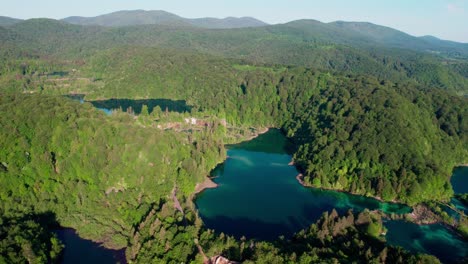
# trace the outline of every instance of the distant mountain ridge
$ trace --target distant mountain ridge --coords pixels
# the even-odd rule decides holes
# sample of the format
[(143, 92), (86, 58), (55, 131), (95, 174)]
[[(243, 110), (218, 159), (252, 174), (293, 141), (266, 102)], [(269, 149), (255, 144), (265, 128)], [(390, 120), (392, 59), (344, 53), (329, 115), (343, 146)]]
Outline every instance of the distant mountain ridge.
[(9, 26), (22, 21), (23, 20), (19, 19), (3, 16), (0, 16), (0, 26)]
[[(415, 37), (394, 29), (365, 22), (341, 22), (324, 23), (314, 20), (298, 20), (283, 24), (254, 27), (240, 27), (246, 24), (234, 25), (229, 17), (223, 20), (215, 19), (216, 28), (209, 18), (195, 19), (190, 23), (170, 13), (162, 11), (142, 12), (119, 12), (121, 18), (116, 26), (76, 25), (63, 20), (45, 19), (31, 19), (6, 26), (0, 26), (0, 53), (10, 54), (21, 49), (33, 51), (39, 54), (62, 56), (66, 54), (79, 57), (108, 48), (124, 46), (158, 47), (206, 53), (221, 57), (239, 59), (258, 64), (275, 64), (311, 67), (355, 74), (366, 74), (397, 82), (405, 79), (412, 78), (431, 86), (450, 90), (464, 95), (468, 94), (468, 44), (441, 40), (434, 37)], [(115, 21), (111, 15), (100, 16), (101, 23)], [(141, 23), (159, 23), (128, 26), (118, 26), (136, 22)], [(67, 19), (84, 24), (83, 18), (75, 17)], [(229, 29), (219, 21), (228, 21)], [(191, 23), (197, 23), (203, 26), (195, 26)], [(153, 14), (148, 20), (147, 14)], [(205, 22), (212, 28), (206, 28)]]
[[(71, 24), (80, 25), (94, 25), (108, 27), (116, 27), (146, 25), (156, 25), (196, 27), (210, 29), (227, 29), (271, 26), (280, 28), (283, 27), (290, 27), (302, 30), (309, 35), (313, 35), (315, 39), (325, 39), (334, 43), (347, 44), (376, 44), (391, 47), (424, 51), (429, 51), (440, 52), (436, 49), (432, 50), (436, 45), (439, 48), (455, 50), (462, 53), (468, 53), (468, 43), (461, 43), (453, 41), (443, 40), (433, 36), (428, 36), (416, 37), (395, 29), (385, 26), (378, 25), (368, 22), (355, 22), (337, 21), (328, 23), (324, 23), (316, 20), (306, 19), (295, 20), (284, 24), (278, 24), (270, 25), (262, 21), (252, 17), (239, 17), (214, 18), (210, 17), (198, 18), (184, 18), (175, 14), (160, 10), (125, 10), (92, 17), (71, 16), (60, 20)], [(25, 20), (3, 16), (0, 16), (0, 26), (10, 26)]]
[[(305, 45), (304, 47), (336, 45), (366, 50), (372, 54), (372, 50), (397, 49), (427, 53), (453, 59), (468, 59), (468, 43), (461, 43), (443, 40), (430, 36), (416, 37), (395, 29), (366, 22), (350, 22), (338, 21), (326, 23), (310, 19), (297, 20), (283, 24), (268, 25), (254, 18), (246, 17), (239, 18), (229, 17), (223, 19), (211, 18), (204, 18), (188, 19), (163, 11), (150, 11), (136, 10), (134, 11), (120, 11), (91, 18), (79, 17), (69, 17), (61, 20), (47, 19), (37, 19), (21, 20), (4, 17), (0, 17), (0, 26), (11, 29), (4, 36), (18, 33), (29, 39), (28, 35), (33, 35), (45, 29), (52, 30), (57, 27), (66, 34), (73, 34), (64, 29), (65, 25), (83, 27), (72, 29), (85, 32), (89, 30), (109, 33), (118, 28), (130, 34), (145, 36), (147, 40), (155, 38), (152, 34), (157, 31), (166, 36), (174, 36), (179, 35), (177, 42), (186, 46), (189, 45), (206, 50), (211, 50), (211, 48), (201, 46), (211, 45), (205, 41), (214, 37), (215, 43), (227, 42), (221, 45), (222, 53), (229, 52), (239, 53), (242, 46), (251, 43), (250, 48), (259, 47), (260, 43), (269, 44), (263, 48), (271, 49), (272, 44), (284, 45), (287, 41), (286, 47), (291, 47), (290, 44), (299, 45)], [(192, 37), (188, 38), (183, 32), (190, 32)], [(161, 45), (163, 39), (153, 39)], [(175, 31), (167, 31), (168, 27)], [(197, 38), (200, 42), (196, 43)], [(186, 43), (182, 43), (185, 39)]]
[(178, 26), (188, 25), (205, 28), (216, 28), (223, 29), (234, 28), (257, 27), (265, 26), (269, 24), (254, 18), (248, 17), (235, 18), (237, 17), (229, 17), (221, 19), (215, 18), (196, 18), (194, 19), (184, 18), (168, 12), (159, 10), (148, 11), (142, 10), (131, 10), (127, 11), (119, 11), (94, 17), (85, 17), (71, 16), (61, 20), (72, 24), (87, 25), (96, 25), (110, 27), (130, 26), (141, 25), (180, 25)]
[(412, 50), (421, 52), (442, 53), (446, 55), (450, 53), (450, 57), (459, 57), (468, 58), (468, 43), (460, 43), (452, 41), (442, 40), (432, 36), (417, 37), (389, 27), (378, 25), (368, 22), (353, 22), (337, 21), (328, 23), (324, 23), (314, 20), (298, 20), (277, 26), (283, 34), (292, 34), (301, 36), (306, 41), (318, 40), (332, 43), (348, 45), (356, 47), (367, 47), (371, 46), (378, 47), (395, 48)]

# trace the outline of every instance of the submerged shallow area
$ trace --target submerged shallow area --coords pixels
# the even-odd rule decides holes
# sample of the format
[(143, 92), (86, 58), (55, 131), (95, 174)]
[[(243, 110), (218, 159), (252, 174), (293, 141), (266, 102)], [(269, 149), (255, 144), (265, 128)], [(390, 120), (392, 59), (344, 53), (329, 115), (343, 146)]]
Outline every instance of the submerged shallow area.
[(384, 224), (388, 230), (386, 238), (388, 244), (396, 246), (400, 246), (414, 253), (424, 253), (434, 255), (444, 262), (451, 263), (468, 256), (468, 243), (457, 236), (452, 232), (441, 224), (425, 225), (418, 225), (410, 222), (400, 221), (389, 221)]

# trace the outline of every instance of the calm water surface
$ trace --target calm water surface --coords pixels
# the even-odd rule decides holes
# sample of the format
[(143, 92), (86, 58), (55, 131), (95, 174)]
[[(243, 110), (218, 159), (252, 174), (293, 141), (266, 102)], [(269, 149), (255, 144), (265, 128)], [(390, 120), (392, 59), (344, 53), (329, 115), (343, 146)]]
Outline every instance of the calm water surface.
[(158, 99), (112, 99), (102, 100), (88, 101), (84, 100), (85, 94), (71, 94), (65, 96), (71, 99), (79, 101), (82, 103), (88, 102), (98, 109), (104, 112), (108, 115), (110, 115), (114, 109), (120, 109), (125, 112), (130, 111), (138, 115), (141, 113), (143, 105), (147, 105), (148, 109), (149, 114), (157, 107), (159, 107), (161, 111), (177, 112), (182, 113), (191, 111), (192, 107), (187, 105), (184, 100)]
[(412, 210), (408, 207), (403, 205), (380, 202), (374, 199), (352, 195), (346, 193), (308, 188), (301, 186), (296, 179), (298, 172), (295, 167), (287, 165), (291, 160), (291, 156), (286, 153), (287, 142), (284, 136), (277, 130), (270, 130), (269, 132), (253, 140), (236, 145), (230, 146), (227, 153), (228, 159), (213, 171), (214, 181), (219, 184), (218, 188), (204, 191), (196, 200), (199, 212), (205, 223), (210, 228), (239, 237), (244, 236), (251, 238), (274, 239), (281, 235), (290, 235), (312, 224), (325, 212), (336, 208), (339, 213), (344, 213), (348, 210), (361, 211), (366, 208), (377, 209), (390, 213), (406, 213)]
[(400, 246), (414, 253), (420, 252), (437, 256), (442, 262), (451, 263), (458, 261), (463, 258), (468, 256), (468, 243), (459, 237), (441, 224), (427, 225), (420, 226), (413, 223), (402, 221), (389, 221), (384, 224), (388, 230), (386, 238), (388, 244), (396, 246)]
[[(244, 236), (248, 238), (267, 239), (274, 239), (281, 235), (289, 236), (315, 222), (325, 212), (336, 208), (339, 213), (344, 213), (350, 209), (356, 212), (366, 209), (378, 209), (388, 213), (406, 213), (412, 210), (404, 205), (379, 202), (374, 199), (333, 191), (328, 191), (303, 187), (295, 180), (298, 173), (294, 166), (287, 166), (292, 157), (286, 153), (288, 143), (284, 136), (277, 130), (271, 130), (253, 140), (228, 147), (228, 159), (213, 171), (214, 181), (219, 184), (218, 188), (206, 190), (197, 197), (196, 204), (200, 215), (208, 228), (238, 237)], [(384, 224), (388, 227), (387, 238), (389, 244), (403, 247), (413, 252), (419, 252), (433, 254), (445, 261), (451, 262), (467, 255), (468, 244), (442, 225), (420, 226), (402, 221), (388, 221)]]
[(56, 231), (57, 235), (65, 246), (62, 256), (61, 261), (62, 264), (75, 264), (96, 263), (105, 264), (126, 263), (124, 250), (115, 250), (104, 248), (98, 243), (79, 237), (73, 229), (65, 228)]
[(453, 175), (451, 178), (451, 182), (453, 189), (456, 195), (457, 194), (468, 193), (468, 167), (456, 167), (454, 171)]

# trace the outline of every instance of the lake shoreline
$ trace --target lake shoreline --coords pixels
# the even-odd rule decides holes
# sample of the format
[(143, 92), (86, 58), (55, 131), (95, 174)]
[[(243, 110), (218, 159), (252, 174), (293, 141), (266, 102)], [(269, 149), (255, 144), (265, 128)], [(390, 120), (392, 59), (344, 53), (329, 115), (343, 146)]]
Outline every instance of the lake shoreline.
[[(105, 252), (110, 255), (116, 262), (124, 264), (128, 263), (125, 253), (127, 247), (117, 248), (108, 245), (103, 241), (85, 238), (80, 236), (77, 229), (71, 227), (59, 226), (58, 228), (52, 231), (66, 247), (61, 251), (60, 255), (61, 263), (65, 261), (66, 256), (65, 252), (69, 246), (72, 247), (76, 247), (76, 243), (80, 243), (93, 248), (88, 248), (88, 250), (97, 251), (95, 250), (103, 251), (98, 254), (102, 255), (104, 251)], [(70, 256), (67, 257), (70, 258)]]
[[(415, 210), (414, 206), (409, 207), (403, 203), (395, 200), (386, 202), (380, 197), (368, 196), (330, 188), (319, 188), (312, 186), (312, 182), (305, 181), (306, 174), (289, 154), (287, 158), (284, 152), (276, 152), (276, 146), (280, 147), (283, 138), (276, 129), (271, 131), (275, 136), (263, 136), (251, 144), (245, 142), (239, 146), (228, 146), (228, 153), (233, 158), (225, 157), (226, 166), (222, 165), (210, 174), (210, 180), (218, 175), (227, 179), (214, 179), (222, 187), (207, 192), (194, 198), (198, 215), (202, 220), (205, 227), (223, 233), (240, 237), (244, 236), (261, 240), (272, 241), (276, 238), (268, 237), (268, 235), (276, 232), (282, 235), (300, 231), (292, 230), (298, 227), (306, 226), (311, 223), (304, 223), (318, 216), (320, 212), (330, 211), (334, 209), (344, 211), (349, 208), (355, 212), (360, 212), (366, 208), (377, 213), (386, 221), (400, 221), (414, 224), (408, 227), (408, 232), (419, 232), (427, 227), (428, 232), (438, 231), (442, 234), (434, 233), (443, 245), (448, 247), (452, 240), (460, 241), (464, 240), (453, 226), (448, 225), (439, 218), (430, 217), (430, 211), (435, 209), (429, 205), (419, 205), (419, 210)], [(405, 248), (413, 248), (415, 244), (407, 239), (403, 241)], [(405, 239), (406, 229), (401, 235), (397, 229), (394, 236), (400, 239)], [(424, 246), (424, 250), (432, 250), (438, 247), (430, 244)], [(272, 225), (267, 225), (269, 219), (274, 219), (280, 224)], [(203, 189), (202, 184), (198, 184), (196, 189), (197, 193)], [(425, 241), (430, 241), (430, 236), (421, 238)], [(228, 191), (221, 190), (225, 187), (233, 187)], [(276, 159), (275, 155), (282, 155), (282, 159)], [(312, 198), (312, 202), (306, 199), (309, 194)], [(295, 221), (297, 217), (304, 222)], [(277, 208), (288, 208), (285, 210), (281, 209), (276, 211)], [(275, 201), (270, 206), (269, 201)], [(294, 221), (294, 225), (288, 224)]]
[[(467, 239), (460, 233), (459, 233), (456, 227), (444, 221), (425, 205), (423, 204), (416, 204), (418, 205), (410, 206), (412, 212), (406, 214), (400, 215), (404, 217), (400, 220), (412, 223), (421, 226), (429, 225), (440, 224), (451, 230), (453, 234), (462, 239)], [(308, 188), (312, 188), (331, 191), (335, 191), (374, 199), (380, 202), (387, 203), (409, 205), (396, 201), (385, 201), (379, 197), (371, 196), (367, 196), (346, 191), (331, 188), (317, 187), (312, 186), (305, 183), (303, 174), (299, 173), (296, 177), (296, 179), (303, 187)], [(430, 217), (426, 217), (427, 210), (431, 212)], [(391, 219), (387, 214), (383, 214), (388, 218)], [(425, 210), (418, 210), (422, 207)]]
[[(207, 189), (210, 189), (217, 188), (219, 185), (212, 180), (215, 177), (207, 176), (206, 176), (204, 181), (196, 184), (194, 191), (191, 195), (191, 198), (192, 202), (195, 200), (197, 195), (201, 193)], [(267, 127), (265, 128), (259, 128), (255, 133), (255, 134), (249, 137), (242, 139), (238, 142), (232, 144), (237, 144), (248, 141), (252, 140), (263, 134), (267, 133), (273, 127)], [(229, 157), (230, 156), (226, 156), (223, 160), (218, 163), (218, 165), (224, 163)]]
[(264, 127), (266, 128), (261, 128), (255, 129), (256, 131), (252, 133), (253, 134), (246, 137), (237, 138), (240, 139), (236, 141), (225, 145), (232, 145), (239, 144), (245, 142), (250, 141), (254, 139), (263, 134), (267, 133), (269, 130), (275, 128), (273, 127)]
[(81, 239), (93, 242), (94, 243), (98, 244), (102, 247), (109, 250), (115, 251), (119, 251), (123, 250), (125, 253), (127, 246), (123, 246), (123, 247), (115, 245), (112, 241), (109, 240), (104, 237), (96, 238), (92, 238), (88, 236), (82, 236), (82, 234), (78, 232), (78, 228), (70, 226), (59, 225), (54, 231), (71, 231), (75, 232), (75, 235)]
[[(313, 188), (318, 189), (331, 191), (335, 191), (363, 197), (370, 198), (374, 199), (380, 202), (387, 203), (398, 204), (410, 206), (402, 202), (400, 202), (396, 200), (388, 201), (384, 200), (380, 197), (376, 196), (368, 196), (343, 190), (330, 188), (322, 187), (317, 187), (310, 185), (306, 184), (304, 180), (304, 175), (300, 172), (296, 177), (297, 180), (303, 187), (308, 188)], [(413, 208), (412, 206), (409, 207)], [(294, 165), (289, 165), (292, 166)]]
[(256, 133), (253, 133), (255, 134), (245, 139), (238, 143), (240, 143), (245, 141), (249, 141), (254, 139), (263, 134), (267, 133), (271, 128), (272, 127), (266, 127), (259, 131), (257, 129)]
[(217, 188), (218, 186), (218, 184), (213, 181), (211, 177), (207, 176), (203, 182), (199, 183), (196, 184), (195, 189), (195, 190), (192, 195), (194, 197), (200, 193), (202, 193), (204, 190), (209, 189)]

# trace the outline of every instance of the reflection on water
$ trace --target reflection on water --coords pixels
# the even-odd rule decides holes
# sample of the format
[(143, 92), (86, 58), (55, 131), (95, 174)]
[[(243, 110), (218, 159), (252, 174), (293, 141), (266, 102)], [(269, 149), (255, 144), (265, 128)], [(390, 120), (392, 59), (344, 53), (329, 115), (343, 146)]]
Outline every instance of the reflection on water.
[(184, 100), (156, 99), (110, 99), (106, 100), (86, 101), (84, 99), (84, 94), (72, 94), (70, 95), (66, 95), (66, 97), (79, 101), (82, 103), (86, 102), (90, 103), (98, 109), (103, 111), (107, 114), (111, 114), (113, 109), (120, 109), (125, 112), (130, 112), (136, 114), (140, 114), (142, 110), (143, 105), (146, 105), (148, 108), (148, 112), (151, 113), (158, 107), (159, 107), (161, 111), (177, 112), (182, 113), (191, 111), (192, 107), (187, 105)]
[(125, 254), (125, 250), (113, 250), (102, 247), (99, 243), (94, 242), (80, 238), (73, 229), (65, 228), (55, 231), (57, 235), (65, 246), (65, 247), (62, 253), (61, 263), (65, 264), (100, 263), (105, 264), (126, 263)]
[(121, 108), (125, 112), (129, 111), (136, 114), (140, 114), (142, 110), (143, 105), (146, 105), (150, 114), (153, 111), (155, 107), (159, 107), (163, 111), (177, 112), (182, 113), (191, 111), (191, 107), (186, 105), (186, 101), (182, 100), (158, 99), (145, 99), (141, 100), (123, 99), (111, 99), (107, 100), (89, 101), (93, 105), (98, 108), (105, 109), (117, 109)]

